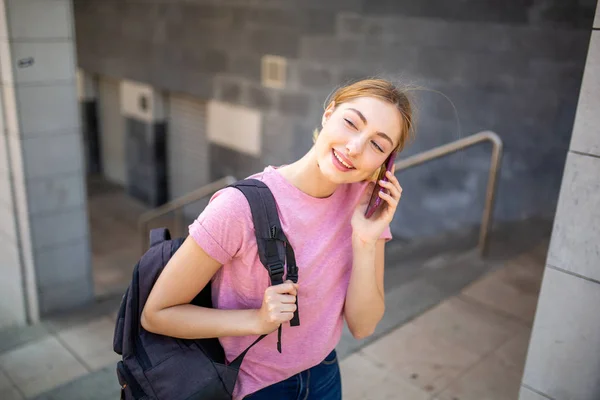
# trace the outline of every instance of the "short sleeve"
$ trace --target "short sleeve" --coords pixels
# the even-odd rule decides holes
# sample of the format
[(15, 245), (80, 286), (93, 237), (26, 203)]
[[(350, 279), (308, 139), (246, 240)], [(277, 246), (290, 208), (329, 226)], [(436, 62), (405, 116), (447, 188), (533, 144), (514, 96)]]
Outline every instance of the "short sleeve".
[(247, 246), (253, 234), (253, 226), (250, 207), (244, 195), (237, 188), (226, 188), (214, 194), (207, 206), (194, 222), (189, 227), (189, 234), (206, 253), (221, 264), (226, 264)]
[(380, 239), (385, 239), (386, 242), (391, 240), (392, 238), (391, 230), (390, 229), (389, 225), (388, 225), (381, 234)]

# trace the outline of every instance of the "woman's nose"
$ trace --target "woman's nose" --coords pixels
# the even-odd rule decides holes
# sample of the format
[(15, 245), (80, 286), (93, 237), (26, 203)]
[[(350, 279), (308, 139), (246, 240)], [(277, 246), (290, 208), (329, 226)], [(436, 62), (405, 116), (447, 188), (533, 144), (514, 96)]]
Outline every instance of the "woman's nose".
[(364, 145), (364, 140), (357, 136), (353, 138), (352, 138), (347, 142), (346, 146), (347, 154), (352, 156), (360, 154)]

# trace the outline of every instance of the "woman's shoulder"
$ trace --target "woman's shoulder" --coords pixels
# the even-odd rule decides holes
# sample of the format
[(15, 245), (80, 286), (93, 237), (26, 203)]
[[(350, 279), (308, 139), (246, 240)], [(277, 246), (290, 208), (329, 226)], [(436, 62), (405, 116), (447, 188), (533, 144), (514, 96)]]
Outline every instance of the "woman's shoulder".
[[(209, 201), (208, 207), (223, 209), (239, 214), (243, 214), (250, 215), (250, 207), (247, 199), (243, 193), (238, 189), (232, 186), (228, 186), (215, 192)], [(245, 179), (255, 179), (264, 181), (264, 172), (263, 172), (252, 175)]]
[(253, 221), (249, 204), (242, 192), (233, 187), (226, 187), (216, 192), (211, 198), (209, 202), (201, 213), (189, 227), (189, 233), (206, 253), (222, 264), (227, 263), (240, 252), (244, 252), (252, 243), (254, 239)]
[(249, 205), (245, 197), (241, 191), (233, 187), (226, 187), (216, 192), (211, 198), (205, 210), (209, 212), (223, 212), (226, 214), (235, 214), (240, 215), (249, 213), (250, 211)]

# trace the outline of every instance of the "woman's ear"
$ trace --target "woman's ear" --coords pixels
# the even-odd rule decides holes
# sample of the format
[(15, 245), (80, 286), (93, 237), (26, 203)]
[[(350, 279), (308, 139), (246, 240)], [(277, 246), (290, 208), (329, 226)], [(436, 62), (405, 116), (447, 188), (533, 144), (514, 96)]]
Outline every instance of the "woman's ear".
[(327, 121), (333, 113), (335, 110), (335, 105), (336, 107), (335, 101), (332, 101), (326, 108), (322, 118), (322, 126), (324, 126)]

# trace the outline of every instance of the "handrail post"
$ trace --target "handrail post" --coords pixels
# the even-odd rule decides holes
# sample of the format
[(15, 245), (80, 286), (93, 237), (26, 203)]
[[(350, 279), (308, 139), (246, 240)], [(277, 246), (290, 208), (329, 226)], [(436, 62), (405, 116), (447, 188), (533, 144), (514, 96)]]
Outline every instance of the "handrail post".
[(492, 156), (490, 162), (490, 167), (487, 187), (486, 190), (486, 197), (480, 230), (479, 241), (480, 256), (483, 257), (487, 254), (489, 239), (489, 234), (493, 221), (493, 213), (495, 201), (495, 195), (497, 187), (501, 161), (503, 144), (500, 140), (492, 140)]

